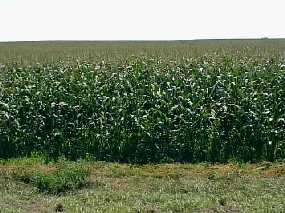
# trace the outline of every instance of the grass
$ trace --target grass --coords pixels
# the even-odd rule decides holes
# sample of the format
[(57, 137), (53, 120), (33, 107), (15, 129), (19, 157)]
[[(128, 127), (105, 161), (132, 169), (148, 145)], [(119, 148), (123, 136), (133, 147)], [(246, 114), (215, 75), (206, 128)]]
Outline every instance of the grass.
[[(245, 164), (219, 164), (215, 165), (207, 164), (170, 164), (148, 165), (139, 166), (135, 165), (101, 162), (76, 162), (61, 161), (57, 163), (44, 164), (40, 158), (2, 161), (0, 165), (0, 212), (53, 212), (57, 209), (69, 212), (235, 212), (282, 212), (285, 208), (285, 162), (273, 163)], [(51, 174), (62, 165), (69, 167), (89, 168), (91, 173), (89, 185), (85, 187), (58, 195), (39, 192), (36, 186), (24, 183), (13, 177), (14, 172), (24, 168), (26, 172), (35, 171)]]
[(45, 171), (28, 171), (25, 169), (21, 169), (13, 173), (13, 177), (17, 180), (21, 181), (28, 184), (31, 184), (36, 187), (41, 192), (59, 195), (68, 191), (73, 191), (82, 187), (87, 186), (88, 182), (89, 172), (88, 168), (85, 168), (81, 166), (72, 166), (64, 164), (59, 167), (53, 169), (49, 169)]

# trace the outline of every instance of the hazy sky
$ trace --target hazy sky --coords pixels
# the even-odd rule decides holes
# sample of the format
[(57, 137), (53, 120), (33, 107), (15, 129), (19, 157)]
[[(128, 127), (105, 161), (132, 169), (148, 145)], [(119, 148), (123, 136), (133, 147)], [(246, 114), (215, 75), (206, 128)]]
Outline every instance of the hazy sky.
[(236, 38), (269, 37), (285, 37), (285, 0), (99, 0), (0, 0), (0, 41), (25, 40), (141, 40), (175, 40), (192, 39), (215, 38)]

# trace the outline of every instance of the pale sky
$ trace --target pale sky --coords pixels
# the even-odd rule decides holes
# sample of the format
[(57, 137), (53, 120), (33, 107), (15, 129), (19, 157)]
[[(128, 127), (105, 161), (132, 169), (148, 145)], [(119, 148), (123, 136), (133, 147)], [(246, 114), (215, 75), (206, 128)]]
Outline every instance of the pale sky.
[(285, 0), (99, 0), (0, 0), (0, 41), (33, 40), (180, 40), (214, 38), (256, 38), (265, 37), (276, 38), (285, 37)]

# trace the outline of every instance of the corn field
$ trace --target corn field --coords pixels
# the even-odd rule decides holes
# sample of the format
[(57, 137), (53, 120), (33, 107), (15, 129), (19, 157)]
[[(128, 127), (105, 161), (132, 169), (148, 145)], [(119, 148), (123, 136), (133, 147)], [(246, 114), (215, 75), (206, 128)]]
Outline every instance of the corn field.
[(209, 47), (203, 43), (151, 45), (135, 44), (121, 44), (100, 46), (100, 50), (89, 48), (83, 45), (78, 53), (66, 47), (53, 47), (38, 49), (36, 44), (18, 45), (0, 44), (0, 58), (0, 158), (27, 156), (37, 153), (53, 159), (63, 156), (73, 160), (84, 158), (135, 163), (164, 162), (226, 162), (230, 160), (253, 162), (264, 160), (272, 161), (285, 158), (285, 42), (268, 41), (247, 43), (240, 41), (236, 43), (214, 43)]

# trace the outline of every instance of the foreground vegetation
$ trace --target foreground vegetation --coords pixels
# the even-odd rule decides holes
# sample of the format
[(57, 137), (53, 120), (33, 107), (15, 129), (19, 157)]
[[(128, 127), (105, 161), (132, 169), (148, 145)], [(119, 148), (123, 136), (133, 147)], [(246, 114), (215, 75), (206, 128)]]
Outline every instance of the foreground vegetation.
[[(167, 164), (139, 166), (135, 165), (99, 162), (69, 162), (62, 160), (56, 163), (44, 164), (41, 159), (28, 158), (5, 161), (0, 162), (0, 212), (52, 212), (56, 211), (75, 212), (174, 212), (282, 212), (285, 208), (285, 163), (234, 164), (221, 165), (199, 164), (194, 165), (186, 164)], [(89, 170), (90, 176), (88, 183), (75, 191), (71, 188), (63, 193), (58, 194), (48, 191), (41, 192), (35, 184), (23, 182), (18, 176), (24, 170), (28, 173), (40, 172), (48, 177), (62, 167), (77, 168), (84, 168)], [(61, 178), (67, 180), (70, 174), (65, 173)]]
[[(34, 64), (16, 63), (7, 62), (1, 67), (0, 78), (0, 158), (28, 156), (35, 152), (45, 155), (49, 159), (55, 159), (62, 156), (72, 159), (89, 158), (100, 160), (140, 163), (157, 162), (226, 162), (233, 159), (238, 161), (253, 162), (265, 160), (271, 161), (285, 158), (285, 65), (283, 52), (276, 47), (258, 51), (253, 44), (246, 49), (238, 48), (231, 49), (226, 45), (217, 52), (209, 48), (211, 54), (185, 58), (183, 54), (171, 61), (171, 55), (163, 57), (149, 54), (129, 56), (123, 59), (111, 61), (98, 60), (93, 63), (80, 59), (68, 61), (58, 59), (52, 62), (36, 62), (38, 58), (34, 58)], [(257, 58), (256, 53), (261, 54)]]
[[(282, 212), (285, 208), (285, 66), (285, 40), (255, 40), (148, 42), (30, 42), (0, 43), (0, 212), (174, 212)], [(197, 164), (182, 164), (186, 162), (205, 162)]]

